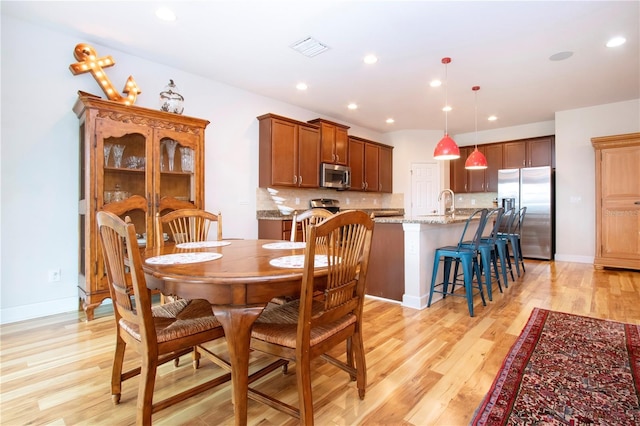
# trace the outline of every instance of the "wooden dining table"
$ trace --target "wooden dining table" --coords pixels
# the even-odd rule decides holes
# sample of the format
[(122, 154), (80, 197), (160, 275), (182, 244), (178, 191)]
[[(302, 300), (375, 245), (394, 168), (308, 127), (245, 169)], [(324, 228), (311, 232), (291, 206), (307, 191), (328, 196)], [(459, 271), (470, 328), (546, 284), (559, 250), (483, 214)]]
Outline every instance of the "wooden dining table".
[[(251, 329), (254, 322), (273, 298), (277, 296), (299, 296), (303, 271), (300, 267), (273, 266), (270, 262), (274, 259), (282, 260), (283, 256), (304, 256), (304, 243), (295, 244), (296, 248), (277, 248), (293, 246), (291, 242), (271, 240), (225, 240), (215, 243), (189, 244), (195, 246), (225, 244), (211, 247), (179, 248), (185, 245), (166, 244), (162, 247), (149, 248), (142, 251), (144, 269), (148, 289), (158, 290), (164, 294), (189, 299), (199, 298), (208, 300), (212, 305), (213, 311), (224, 329), (231, 364), (235, 425), (247, 425), (248, 380)], [(175, 259), (177, 255), (187, 261), (190, 256), (207, 256), (200, 253), (211, 253), (222, 256), (217, 259), (187, 263), (162, 263), (169, 255)], [(327, 268), (316, 268), (315, 276), (326, 276)], [(277, 246), (265, 249), (265, 245)]]

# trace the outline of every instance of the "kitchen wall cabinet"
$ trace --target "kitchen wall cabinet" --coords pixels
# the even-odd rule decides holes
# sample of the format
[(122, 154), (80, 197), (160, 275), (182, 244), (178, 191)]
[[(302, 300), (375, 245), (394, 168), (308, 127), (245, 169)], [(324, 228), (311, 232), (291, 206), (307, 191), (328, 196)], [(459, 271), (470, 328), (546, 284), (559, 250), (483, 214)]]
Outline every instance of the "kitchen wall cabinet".
[(597, 269), (610, 267), (640, 270), (640, 133), (591, 138), (592, 144), (595, 150), (596, 206), (596, 252), (593, 266)]
[(259, 121), (259, 187), (278, 186), (304, 188), (319, 188), (320, 142), (320, 132), (318, 126), (271, 114), (257, 117)]
[(392, 192), (392, 147), (384, 145), (355, 136), (349, 136), (349, 164), (352, 175), (351, 190), (356, 191), (379, 192)]
[(531, 167), (548, 166), (555, 167), (555, 136), (546, 136), (515, 141), (503, 142), (503, 168), (518, 168)]
[[(488, 165), (487, 169), (481, 170), (467, 170), (467, 188), (469, 193), (486, 192), (497, 192), (498, 180), (498, 170), (502, 169), (503, 159), (503, 148), (502, 144), (487, 144), (478, 146), (478, 150), (484, 154), (487, 160)], [(473, 152), (475, 147), (468, 147), (468, 154), (464, 160)], [(464, 162), (462, 165), (464, 169)]]
[(393, 187), (392, 189), (393, 178), (392, 180), (393, 172), (393, 147), (379, 145), (379, 191), (386, 193), (392, 193)]
[(460, 158), (454, 160), (450, 160), (450, 189), (456, 193), (465, 193), (470, 192), (468, 189), (468, 171), (464, 167), (466, 159), (473, 150), (471, 147), (460, 147)]
[(334, 164), (347, 165), (348, 161), (348, 126), (343, 125), (319, 118), (314, 120), (309, 121), (309, 123), (319, 126), (320, 134), (321, 157), (320, 161), (324, 163), (330, 163)]
[[(157, 212), (182, 207), (193, 207), (202, 208), (204, 204), (204, 139), (205, 129), (209, 122), (205, 120), (113, 102), (81, 92), (73, 109), (79, 120), (80, 131), (79, 246), (79, 296), (88, 321), (94, 318), (94, 309), (110, 296), (101, 252), (95, 214), (100, 210), (112, 211), (122, 217), (129, 216), (141, 237), (138, 242), (142, 246), (154, 246), (154, 219)], [(121, 158), (121, 163), (116, 161), (117, 153)]]

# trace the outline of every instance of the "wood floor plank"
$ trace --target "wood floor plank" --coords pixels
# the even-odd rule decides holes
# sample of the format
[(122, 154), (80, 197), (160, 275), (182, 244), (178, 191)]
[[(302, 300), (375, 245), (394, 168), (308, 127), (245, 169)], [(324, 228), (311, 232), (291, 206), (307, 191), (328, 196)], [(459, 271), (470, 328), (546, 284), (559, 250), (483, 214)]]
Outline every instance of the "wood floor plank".
[[(640, 272), (610, 269), (597, 271), (589, 264), (527, 260), (525, 274), (500, 292), (494, 283), (492, 301), (483, 306), (478, 295), (474, 300), (475, 317), (470, 318), (464, 298), (448, 297), (423, 310), (416, 310), (375, 299), (365, 300), (363, 333), (368, 369), (368, 382), (364, 400), (359, 399), (355, 385), (344, 372), (319, 359), (312, 364), (315, 419), (317, 425), (399, 425), (403, 426), (466, 425), (488, 390), (504, 359), (535, 307), (618, 321), (640, 324)], [(85, 322), (83, 312), (72, 312), (0, 326), (0, 420), (3, 425), (134, 425), (138, 377), (123, 383), (121, 404), (113, 406), (110, 393), (110, 377), (115, 335), (111, 306), (103, 305), (95, 310), (95, 321)], [(207, 426), (233, 424), (230, 383), (153, 414), (154, 425), (168, 426), (183, 425)], [(160, 367), (156, 384), (156, 400), (218, 374), (221, 370), (204, 357), (198, 370), (192, 369), (190, 356), (183, 356), (177, 368), (171, 362)], [(275, 372), (253, 384), (297, 406), (295, 367), (292, 363), (287, 374)], [(248, 401), (249, 425), (297, 425), (295, 419), (254, 401)], [(125, 357), (125, 366), (136, 366), (138, 355), (129, 350)], [(250, 357), (256, 368), (270, 360), (255, 352)], [(213, 342), (211, 348), (217, 352), (224, 351), (224, 342)], [(343, 348), (330, 352), (344, 360)]]

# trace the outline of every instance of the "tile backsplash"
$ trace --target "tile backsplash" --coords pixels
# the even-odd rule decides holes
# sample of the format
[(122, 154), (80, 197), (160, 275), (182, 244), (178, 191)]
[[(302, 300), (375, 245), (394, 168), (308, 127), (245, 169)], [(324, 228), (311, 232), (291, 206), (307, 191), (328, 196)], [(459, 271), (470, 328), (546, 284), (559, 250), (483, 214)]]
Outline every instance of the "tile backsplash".
[(339, 191), (328, 189), (302, 189), (280, 188), (256, 188), (256, 207), (258, 211), (265, 210), (279, 210), (279, 207), (297, 210), (305, 210), (309, 208), (309, 200), (319, 198), (326, 198), (335, 199), (339, 201), (341, 209), (404, 209), (404, 194), (373, 193), (345, 191)]
[(494, 207), (493, 201), (497, 199), (497, 193), (488, 192), (486, 193), (464, 193), (455, 195), (455, 207), (468, 209), (469, 208), (490, 208)]

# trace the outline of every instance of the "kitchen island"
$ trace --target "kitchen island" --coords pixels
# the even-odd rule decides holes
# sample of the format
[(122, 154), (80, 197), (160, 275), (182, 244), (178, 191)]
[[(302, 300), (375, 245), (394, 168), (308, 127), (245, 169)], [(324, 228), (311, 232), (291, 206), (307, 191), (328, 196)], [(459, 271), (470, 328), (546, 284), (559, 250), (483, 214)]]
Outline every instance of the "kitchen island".
[[(416, 309), (424, 309), (427, 305), (435, 252), (438, 247), (457, 244), (467, 219), (474, 209), (456, 210), (456, 214), (415, 216), (393, 215), (393, 212), (404, 213), (403, 209), (390, 210), (375, 209), (365, 210), (369, 213), (374, 213), (375, 223), (366, 291), (367, 295), (400, 303), (404, 306)], [(288, 240), (291, 232), (291, 215), (286, 215), (276, 211), (257, 211), (257, 217), (259, 224), (259, 238)], [(433, 301), (440, 300), (441, 294), (435, 294)], [(440, 268), (438, 280), (442, 280), (442, 268)]]
[[(466, 222), (471, 212), (463, 212), (451, 215), (407, 216), (377, 217), (376, 216), (369, 273), (367, 280), (367, 294), (387, 299), (399, 301), (404, 306), (416, 309), (424, 309), (427, 305), (436, 248), (444, 246), (457, 244)], [(432, 302), (441, 299), (441, 294), (435, 294)], [(442, 281), (442, 268), (440, 268), (438, 280)], [(401, 240), (402, 246), (398, 247)]]

